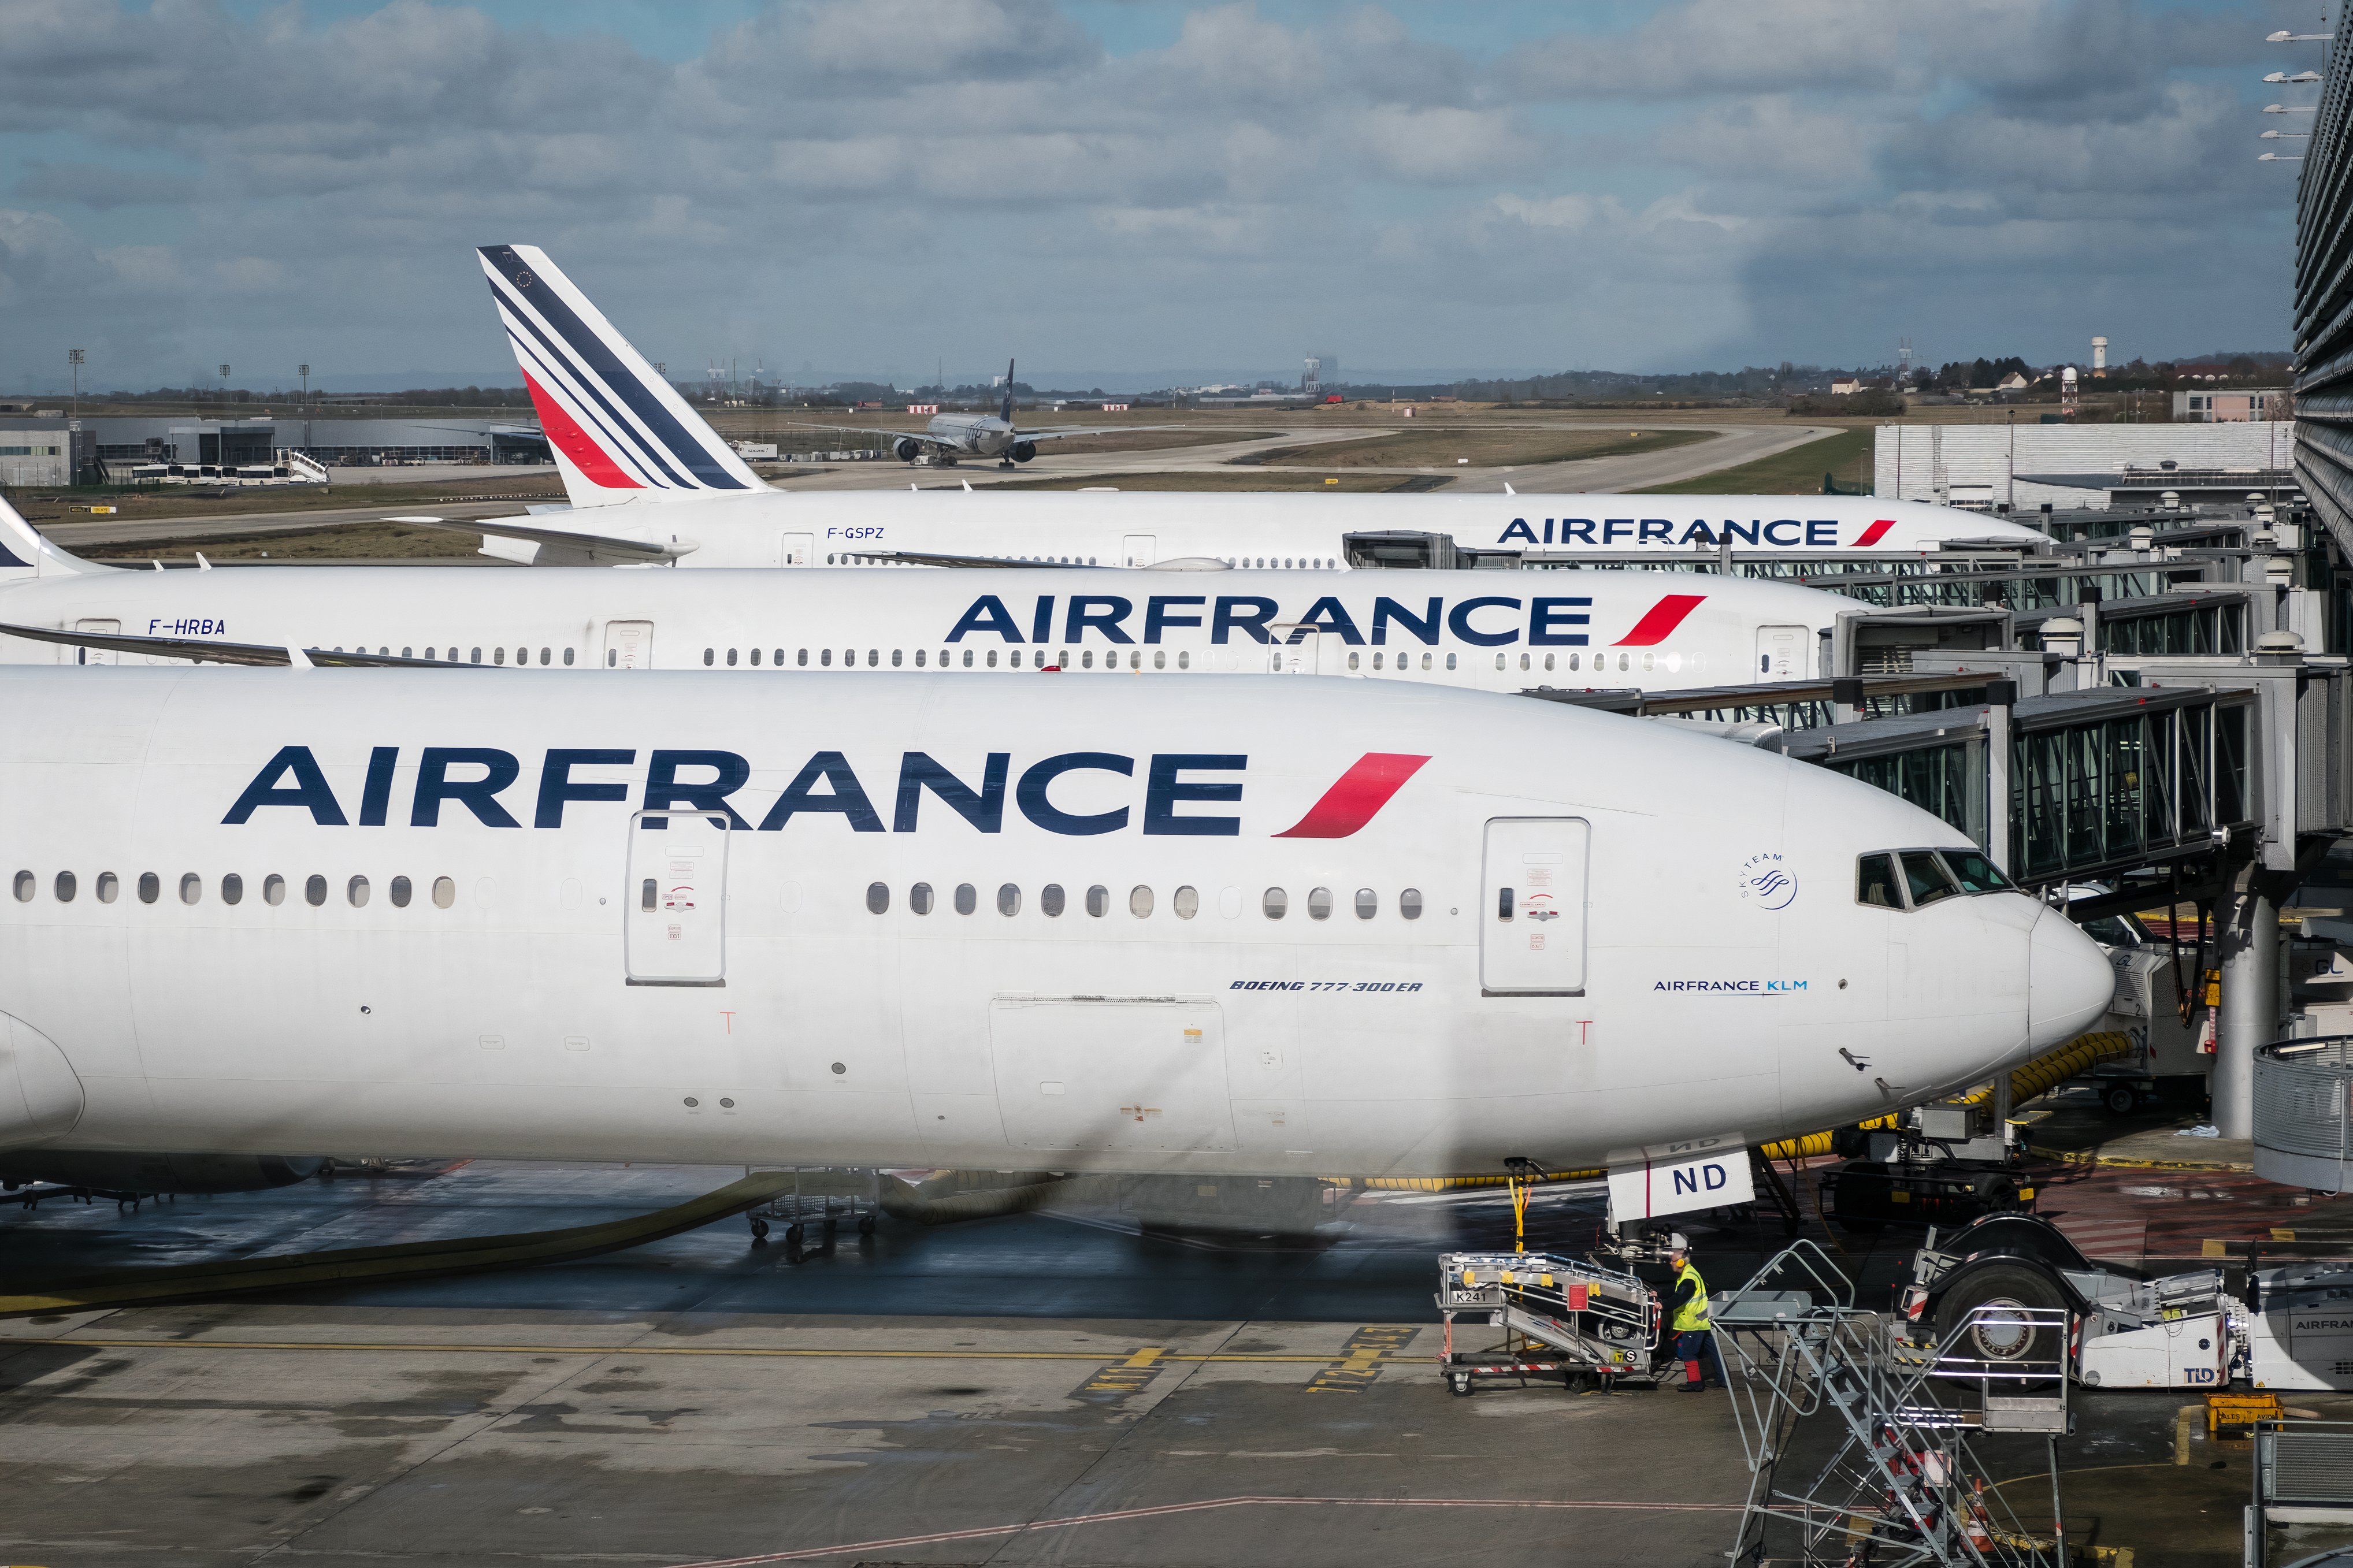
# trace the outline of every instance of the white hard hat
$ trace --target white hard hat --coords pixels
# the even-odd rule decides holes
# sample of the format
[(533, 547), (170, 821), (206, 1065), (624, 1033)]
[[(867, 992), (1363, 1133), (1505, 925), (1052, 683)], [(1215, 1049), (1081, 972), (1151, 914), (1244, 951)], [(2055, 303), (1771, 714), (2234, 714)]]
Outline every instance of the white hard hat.
[(1690, 1249), (1688, 1239), (1684, 1234), (1680, 1232), (1670, 1233), (1668, 1240), (1668, 1250), (1672, 1253), (1688, 1253)]

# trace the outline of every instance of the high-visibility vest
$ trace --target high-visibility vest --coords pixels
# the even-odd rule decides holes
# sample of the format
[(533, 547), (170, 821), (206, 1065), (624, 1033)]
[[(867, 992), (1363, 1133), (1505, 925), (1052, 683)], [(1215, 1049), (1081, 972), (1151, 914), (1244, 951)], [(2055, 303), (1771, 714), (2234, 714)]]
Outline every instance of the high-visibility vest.
[(1691, 1300), (1678, 1304), (1672, 1325), (1674, 1332), (1706, 1331), (1712, 1328), (1706, 1286), (1698, 1270), (1687, 1260), (1677, 1272), (1676, 1282), (1678, 1291), (1687, 1279), (1694, 1288)]

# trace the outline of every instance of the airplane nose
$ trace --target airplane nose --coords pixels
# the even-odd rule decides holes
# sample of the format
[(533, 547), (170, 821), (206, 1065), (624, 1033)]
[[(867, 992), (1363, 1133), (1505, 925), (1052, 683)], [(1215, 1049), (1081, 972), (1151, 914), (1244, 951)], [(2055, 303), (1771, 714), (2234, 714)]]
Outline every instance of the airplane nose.
[(2109, 1008), (2115, 991), (2114, 973), (2103, 950), (2063, 915), (2045, 908), (2030, 935), (2029, 1029), (2035, 1051), (2040, 1052), (2070, 1040), (2096, 1024)]

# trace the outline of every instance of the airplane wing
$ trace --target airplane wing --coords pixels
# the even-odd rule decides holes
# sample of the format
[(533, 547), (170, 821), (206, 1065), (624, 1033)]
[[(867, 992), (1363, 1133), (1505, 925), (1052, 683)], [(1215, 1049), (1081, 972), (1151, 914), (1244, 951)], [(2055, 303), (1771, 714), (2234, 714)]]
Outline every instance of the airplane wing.
[(1106, 427), (1050, 427), (1036, 429), (1018, 429), (1016, 434), (1019, 440), (1033, 441), (1075, 437), (1136, 433), (1177, 428), (1177, 426), (1124, 426)]
[[(288, 647), (231, 642), (204, 638), (162, 637), (29, 626), (0, 622), (0, 635), (94, 649), (243, 666), (290, 667), (297, 661)], [(395, 656), (309, 648), (301, 651), (307, 663), (321, 668), (475, 668)]]
[(1084, 563), (1037, 560), (1029, 558), (885, 550), (838, 552), (846, 558), (878, 563), (941, 567), (1000, 569), (1014, 566), (1025, 568), (1083, 568)]
[(926, 447), (958, 449), (955, 443), (947, 441), (919, 429), (894, 429), (790, 422), (793, 428), (840, 432), (884, 438), (892, 441), (902, 439), (912, 440)]
[(535, 565), (667, 564), (699, 548), (699, 542), (672, 534), (665, 542), (624, 539), (576, 530), (543, 526), (508, 518), (457, 521), (427, 516), (394, 516), (375, 521), (491, 536), (516, 538), (542, 545)]

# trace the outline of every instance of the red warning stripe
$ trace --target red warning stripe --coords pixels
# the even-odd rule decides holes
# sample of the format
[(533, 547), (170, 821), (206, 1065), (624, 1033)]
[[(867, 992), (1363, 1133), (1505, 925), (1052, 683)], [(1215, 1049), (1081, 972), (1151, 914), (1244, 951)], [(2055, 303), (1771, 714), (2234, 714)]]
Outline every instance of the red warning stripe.
[(1704, 595), (1667, 595), (1647, 611), (1625, 637), (1612, 647), (1652, 647), (1665, 640), (1704, 599)]
[(637, 489), (644, 487), (617, 466), (596, 441), (527, 371), (522, 374), (546, 437), (588, 480), (603, 488)]
[(1360, 757), (1324, 794), (1294, 826), (1273, 837), (1283, 838), (1340, 838), (1349, 837), (1366, 826), (1430, 759), (1428, 755), (1369, 752)]
[(1856, 548), (1867, 547), (1879, 542), (1894, 525), (1894, 519), (1881, 519), (1873, 521), (1856, 542)]

